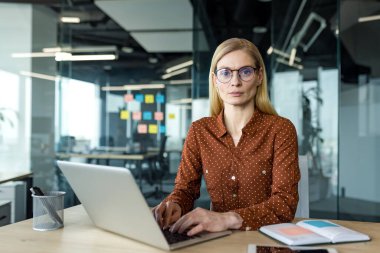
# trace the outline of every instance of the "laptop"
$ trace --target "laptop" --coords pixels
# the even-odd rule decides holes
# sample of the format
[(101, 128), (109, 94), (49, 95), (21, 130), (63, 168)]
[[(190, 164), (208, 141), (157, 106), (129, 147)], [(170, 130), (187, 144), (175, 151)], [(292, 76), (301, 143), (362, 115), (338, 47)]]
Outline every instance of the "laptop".
[[(92, 221), (99, 228), (116, 233), (121, 235), (164, 250), (172, 250), (228, 235), (233, 232), (227, 231), (212, 233), (204, 233), (190, 238), (185, 235), (177, 234), (172, 234), (168, 231), (162, 231), (153, 216), (151, 209), (147, 204), (132, 174), (128, 169), (116, 167), (63, 161), (57, 161), (58, 166), (61, 170), (81, 202)], [(172, 237), (167, 239), (164, 234)]]

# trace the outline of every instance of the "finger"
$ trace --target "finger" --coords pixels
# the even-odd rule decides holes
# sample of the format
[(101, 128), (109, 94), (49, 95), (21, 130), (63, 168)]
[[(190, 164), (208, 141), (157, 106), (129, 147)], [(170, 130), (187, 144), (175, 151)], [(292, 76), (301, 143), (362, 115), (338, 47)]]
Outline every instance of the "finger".
[(199, 222), (198, 222), (195, 217), (195, 220), (194, 218), (189, 216), (178, 228), (178, 233), (182, 233), (181, 234), (188, 230), (188, 229), (194, 225), (198, 225)]
[(162, 227), (162, 221), (163, 217), (162, 217), (165, 210), (165, 205), (160, 204), (155, 210), (155, 216), (156, 222), (160, 225), (158, 226)]
[(170, 231), (170, 232), (174, 233), (178, 232), (178, 229), (186, 219), (188, 215), (187, 213), (186, 215), (185, 215), (180, 218), (171, 226)]
[(173, 209), (173, 204), (169, 202), (167, 202), (166, 205), (166, 207), (163, 219), (163, 228), (166, 229), (169, 225), (171, 223), (171, 219), (173, 214), (172, 215)]
[(197, 234), (205, 230), (204, 229), (204, 228), (202, 224), (199, 224), (197, 225), (188, 231), (187, 234), (188, 236), (192, 236)]

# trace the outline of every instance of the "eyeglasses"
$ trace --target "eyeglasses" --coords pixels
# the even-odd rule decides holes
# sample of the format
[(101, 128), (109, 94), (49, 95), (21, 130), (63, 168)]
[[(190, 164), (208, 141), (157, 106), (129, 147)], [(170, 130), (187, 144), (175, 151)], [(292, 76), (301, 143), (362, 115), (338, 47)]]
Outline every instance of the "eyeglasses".
[(256, 68), (249, 66), (245, 66), (238, 69), (236, 70), (232, 70), (228, 68), (224, 68), (216, 70), (215, 73), (218, 80), (219, 81), (222, 83), (227, 83), (232, 79), (234, 71), (237, 71), (238, 73), (239, 78), (243, 81), (249, 81), (253, 79)]

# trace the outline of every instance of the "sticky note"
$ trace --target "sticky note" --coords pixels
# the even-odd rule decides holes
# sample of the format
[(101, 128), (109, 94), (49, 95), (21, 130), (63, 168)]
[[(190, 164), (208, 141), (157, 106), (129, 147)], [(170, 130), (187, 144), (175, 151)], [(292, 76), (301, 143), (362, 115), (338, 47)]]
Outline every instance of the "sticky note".
[(144, 95), (142, 94), (136, 94), (135, 96), (135, 100), (142, 103), (143, 101), (144, 103)]
[(304, 221), (304, 223), (320, 228), (327, 227), (338, 227), (338, 225), (328, 222), (324, 221), (316, 220), (307, 220), (309, 221)]
[(156, 103), (161, 103), (161, 104), (165, 102), (165, 96), (161, 94), (157, 94), (156, 97)]
[(168, 119), (175, 119), (175, 114), (173, 113), (169, 113), (168, 117), (170, 118)]
[(135, 120), (141, 120), (141, 116), (142, 116), (141, 112), (133, 112), (132, 115), (132, 119)]
[(154, 103), (154, 96), (151, 94), (146, 94), (145, 97), (145, 103), (150, 104)]
[(162, 121), (164, 116), (163, 113), (164, 112), (155, 112), (154, 115), (154, 119), (158, 121)]
[(133, 94), (125, 94), (124, 97), (124, 101), (126, 102), (130, 102), (134, 100), (134, 98)]
[(143, 112), (143, 120), (152, 120), (152, 112), (148, 111), (144, 111), (146, 112)]
[(129, 118), (129, 111), (125, 110), (122, 110), (120, 113), (120, 119), (124, 120), (128, 120)]
[(160, 125), (159, 128), (159, 133), (165, 133), (166, 131), (166, 127), (164, 125)]
[(149, 130), (148, 130), (150, 134), (156, 134), (158, 132), (158, 128), (156, 124), (149, 124)]
[(145, 124), (139, 124), (137, 128), (137, 132), (140, 134), (146, 134), (147, 132), (147, 125)]

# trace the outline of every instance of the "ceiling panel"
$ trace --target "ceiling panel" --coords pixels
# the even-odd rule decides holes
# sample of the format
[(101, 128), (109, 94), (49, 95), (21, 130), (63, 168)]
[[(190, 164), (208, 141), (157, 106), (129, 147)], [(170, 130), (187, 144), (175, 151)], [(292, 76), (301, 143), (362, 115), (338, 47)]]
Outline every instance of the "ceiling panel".
[(192, 38), (193, 18), (193, 9), (189, 0), (98, 0), (94, 3), (103, 11), (122, 27), (126, 30), (130, 32), (137, 42), (140, 43), (145, 50), (149, 52), (192, 52)]

